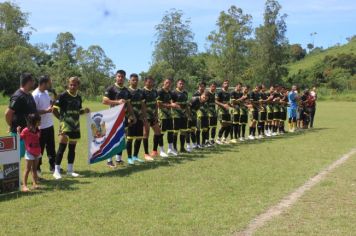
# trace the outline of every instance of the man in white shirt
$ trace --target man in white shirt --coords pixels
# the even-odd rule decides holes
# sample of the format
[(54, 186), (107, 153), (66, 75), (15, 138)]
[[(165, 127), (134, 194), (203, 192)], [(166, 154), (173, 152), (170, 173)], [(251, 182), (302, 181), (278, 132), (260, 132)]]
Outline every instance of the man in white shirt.
[[(38, 112), (41, 116), (40, 133), (40, 141), (42, 156), (46, 148), (47, 155), (49, 159), (50, 171), (54, 171), (56, 151), (55, 153), (55, 144), (54, 129), (52, 115), (52, 107), (53, 103), (48, 91), (51, 87), (51, 79), (47, 76), (41, 76), (39, 79), (39, 83), (38, 88), (35, 89), (32, 94), (34, 98)], [(40, 159), (37, 172), (41, 175), (41, 169), (40, 167), (42, 163), (42, 159)], [(54, 97), (56, 92), (53, 91)]]

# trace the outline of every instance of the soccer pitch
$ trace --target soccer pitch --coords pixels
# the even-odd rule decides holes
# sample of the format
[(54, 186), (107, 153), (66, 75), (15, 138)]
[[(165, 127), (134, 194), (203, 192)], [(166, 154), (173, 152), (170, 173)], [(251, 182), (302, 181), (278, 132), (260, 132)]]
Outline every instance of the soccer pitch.
[[(22, 234), (37, 235), (202, 235), (229, 235), (242, 230), (258, 215), (265, 211), (326, 167), (356, 146), (355, 104), (346, 102), (319, 102), (317, 109), (315, 128), (308, 131), (232, 145), (225, 145), (184, 155), (180, 158), (171, 158), (143, 164), (114, 169), (107, 168), (104, 162), (87, 166), (87, 143), (85, 127), (85, 117), (81, 119), (82, 137), (77, 148), (75, 168), (82, 178), (64, 178), (56, 182), (49, 172), (46, 157), (44, 159), (42, 189), (26, 193), (16, 193), (0, 197), (0, 235), (18, 235)], [(292, 207), (257, 231), (255, 235), (352, 235), (356, 230), (356, 171), (356, 157), (352, 157), (345, 164), (328, 175), (324, 180), (309, 191)], [(88, 106), (94, 111), (105, 107), (100, 104), (85, 102), (84, 106)], [(7, 127), (1, 118), (0, 133), (5, 136)], [(6, 106), (1, 106), (0, 110), (4, 113)], [(67, 168), (65, 159), (62, 167)]]

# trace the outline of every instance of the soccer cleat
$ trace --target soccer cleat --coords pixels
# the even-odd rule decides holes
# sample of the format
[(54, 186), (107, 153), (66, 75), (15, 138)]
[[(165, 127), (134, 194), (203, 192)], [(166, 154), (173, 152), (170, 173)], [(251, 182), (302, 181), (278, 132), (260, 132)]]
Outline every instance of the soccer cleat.
[(148, 161), (154, 161), (154, 160), (150, 155), (146, 154), (145, 153), (144, 158), (147, 162)]
[(264, 138), (263, 135), (259, 135), (258, 138), (259, 139), (263, 139)]
[(128, 158), (128, 164), (130, 165), (134, 165), (134, 161), (133, 158)]
[(277, 136), (277, 134), (278, 133), (274, 132), (270, 135), (275, 136)]
[(188, 144), (186, 146), (186, 150), (188, 153), (192, 152), (192, 145)]
[(116, 160), (116, 165), (120, 165), (122, 166), (126, 163), (122, 160)]
[(242, 137), (240, 137), (239, 141), (244, 142), (246, 140)]
[(167, 154), (169, 155), (178, 156), (178, 154), (175, 150), (171, 149), (168, 149)]
[(107, 161), (107, 166), (111, 168), (115, 168), (115, 166), (112, 161), (108, 162)]
[(62, 178), (61, 174), (57, 172), (54, 172), (53, 177), (57, 180)]
[(138, 162), (142, 163), (145, 161), (141, 159), (136, 156), (133, 156), (132, 158), (135, 163), (135, 161)]
[(255, 140), (255, 137), (251, 135), (249, 135), (248, 138), (250, 140)]
[(74, 177), (79, 177), (79, 174), (74, 172), (68, 172), (67, 170), (67, 176)]
[(165, 158), (169, 157), (167, 156), (169, 155), (164, 152), (165, 151), (160, 151), (160, 157)]
[(235, 144), (237, 143), (237, 139), (232, 139), (230, 142), (230, 143)]
[(194, 143), (191, 145), (192, 149), (196, 149), (198, 145), (195, 143)]
[(157, 157), (159, 155), (157, 151), (152, 151), (150, 155), (150, 157)]

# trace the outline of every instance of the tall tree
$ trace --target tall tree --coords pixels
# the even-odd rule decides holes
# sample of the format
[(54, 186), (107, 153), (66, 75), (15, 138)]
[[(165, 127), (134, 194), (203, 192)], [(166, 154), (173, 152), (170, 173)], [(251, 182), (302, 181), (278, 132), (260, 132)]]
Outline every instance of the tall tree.
[(247, 55), (249, 51), (249, 44), (247, 39), (252, 32), (251, 24), (252, 16), (243, 13), (242, 9), (232, 5), (227, 12), (223, 11), (221, 12), (216, 24), (218, 28), (217, 31), (213, 31), (208, 37), (208, 41), (211, 43), (210, 48), (211, 53), (217, 56), (219, 68), (216, 68), (217, 72), (221, 72), (220, 76), (231, 80), (237, 78), (247, 66)]
[(55, 86), (64, 88), (66, 85), (66, 81), (69, 76), (79, 75), (77, 64), (76, 57), (77, 46), (75, 42), (75, 37), (69, 32), (64, 33), (59, 33), (56, 38), (56, 41), (52, 44), (51, 49), (52, 60), (51, 71), (51, 75), (53, 79)]
[(194, 36), (190, 28), (190, 19), (183, 19), (183, 12), (178, 10), (173, 9), (167, 12), (162, 19), (161, 23), (155, 26), (156, 34), (155, 48), (153, 54), (154, 63), (167, 62), (174, 71), (174, 72), (178, 72), (179, 70), (184, 69), (187, 62), (187, 58), (197, 52), (197, 44), (193, 40)]
[(28, 18), (28, 13), (22, 12), (20, 8), (16, 4), (9, 2), (0, 3), (0, 91), (8, 95), (13, 93), (19, 86), (19, 80), (21, 73), (26, 72), (37, 73), (38, 69), (37, 64), (31, 59), (36, 56), (36, 51), (28, 42), (31, 31), (25, 31), (29, 27)]
[(81, 74), (82, 85), (83, 91), (86, 95), (91, 96), (101, 94), (104, 89), (108, 84), (113, 81), (109, 79), (113, 76), (114, 65), (111, 59), (107, 57), (104, 51), (100, 46), (96, 45), (92, 45), (86, 50), (78, 48), (76, 57), (78, 62), (79, 69)]
[(288, 57), (286, 46), (288, 42), (285, 34), (287, 29), (285, 21), (287, 14), (280, 14), (281, 6), (276, 0), (267, 0), (265, 4), (264, 19), (264, 24), (255, 29), (255, 38), (253, 66), (255, 82), (262, 82), (268, 85), (282, 82), (282, 77), (288, 74), (287, 68), (283, 66)]

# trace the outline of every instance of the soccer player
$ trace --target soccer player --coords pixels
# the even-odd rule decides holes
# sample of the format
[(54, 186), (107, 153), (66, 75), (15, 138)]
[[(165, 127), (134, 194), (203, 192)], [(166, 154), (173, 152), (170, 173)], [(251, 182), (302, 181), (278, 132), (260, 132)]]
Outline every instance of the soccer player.
[(211, 132), (210, 140), (210, 144), (213, 145), (215, 144), (216, 131), (218, 118), (216, 108), (215, 98), (216, 96), (216, 89), (217, 85), (215, 81), (210, 84), (208, 100), (207, 102), (209, 107), (209, 129)]
[[(216, 142), (218, 144), (224, 144), (228, 143), (226, 140), (229, 135), (231, 128), (231, 117), (230, 112), (229, 112), (231, 107), (230, 104), (230, 94), (228, 90), (229, 86), (229, 80), (224, 80), (221, 91), (217, 94), (216, 101), (217, 106), (218, 104), (219, 116), (219, 120), (221, 124), (221, 127), (218, 134), (218, 138)], [(223, 137), (224, 134), (224, 139)]]
[[(138, 75), (134, 73), (130, 75), (130, 85), (128, 89), (130, 93), (130, 97), (131, 97), (130, 101), (132, 108), (135, 122), (129, 122), (132, 120), (129, 120), (127, 136), (127, 140), (126, 147), (128, 155), (128, 164), (132, 165), (136, 162), (144, 162), (142, 159), (138, 158), (138, 155), (140, 148), (143, 136), (143, 127), (146, 120), (146, 107), (144, 101), (144, 95), (142, 90), (138, 89)], [(135, 140), (134, 145), (134, 152), (132, 157), (132, 148), (133, 140)]]
[[(108, 87), (105, 92), (104, 96), (102, 100), (102, 103), (111, 107), (113, 107), (119, 105), (124, 104), (125, 112), (125, 119), (124, 124), (127, 131), (127, 128), (129, 119), (133, 122), (135, 118), (133, 114), (131, 103), (130, 104), (131, 95), (129, 91), (124, 85), (126, 74), (127, 73), (123, 70), (118, 70), (116, 73), (116, 77), (115, 79), (116, 81), (114, 85)], [(124, 163), (122, 159), (122, 152), (121, 152), (116, 155), (116, 164), (119, 165), (123, 165)], [(107, 160), (107, 165), (111, 168), (115, 167), (115, 166), (112, 161), (112, 157)]]
[[(199, 109), (197, 113), (197, 126), (196, 137), (198, 148), (210, 147), (211, 145), (208, 143), (209, 139), (209, 104), (205, 102), (199, 107)], [(201, 96), (205, 91), (206, 87), (206, 83), (202, 81), (199, 85), (198, 89), (194, 95), (192, 96)]]
[(234, 91), (231, 92), (230, 102), (233, 108), (232, 111), (232, 127), (231, 134), (233, 134), (231, 141), (231, 143), (237, 143), (237, 140), (240, 139), (240, 103), (242, 99), (241, 99), (243, 96), (242, 88), (242, 84), (238, 82), (234, 90)]
[(249, 137), (247, 137), (251, 140), (254, 140), (255, 138), (256, 128), (258, 120), (259, 111), (260, 95), (260, 87), (257, 85), (251, 93), (250, 91), (249, 98), (251, 104), (250, 109), (250, 114), (251, 114), (250, 118), (251, 122), (249, 132)]
[(60, 168), (61, 163), (65, 150), (68, 144), (68, 158), (67, 175), (73, 177), (78, 177), (80, 174), (75, 173), (73, 169), (74, 159), (75, 161), (75, 150), (77, 142), (81, 138), (80, 129), (80, 125), (79, 121), (80, 115), (90, 112), (89, 108), (82, 108), (82, 99), (78, 92), (80, 81), (79, 77), (70, 77), (68, 81), (68, 90), (61, 94), (57, 99), (53, 107), (53, 114), (60, 120), (59, 141), (59, 146), (55, 160), (55, 168), (53, 176), (56, 179), (61, 179)]
[(241, 142), (245, 141), (245, 135), (246, 125), (248, 121), (248, 116), (249, 92), (249, 88), (250, 87), (246, 86), (242, 88), (243, 95), (240, 99), (240, 105), (239, 103), (240, 111), (239, 123), (241, 127), (241, 132), (240, 130), (241, 135), (240, 136), (240, 140)]
[(289, 132), (295, 132), (297, 124), (297, 115), (298, 101), (297, 103), (298, 96), (296, 92), (297, 88), (296, 85), (293, 85), (291, 90), (288, 94), (288, 99), (289, 103), (288, 112)]
[[(204, 91), (198, 96), (193, 96), (189, 103), (189, 110), (188, 115), (190, 122), (190, 127), (197, 127), (197, 122), (196, 115), (198, 111), (199, 111), (201, 107), (206, 105), (209, 95), (210, 95), (208, 91)], [(193, 140), (192, 140), (193, 142), (195, 141)], [(194, 130), (193, 128), (192, 130)]]
[[(159, 144), (162, 148), (162, 152), (161, 153), (164, 157), (168, 156), (163, 151), (163, 143), (160, 143), (161, 139), (161, 134), (158, 119), (158, 114), (157, 99), (158, 95), (157, 90), (153, 89), (154, 81), (153, 77), (149, 76), (145, 78), (143, 92), (144, 96), (144, 100), (146, 107), (146, 119), (144, 123), (144, 134), (143, 143), (145, 155), (144, 156), (145, 160), (152, 161), (154, 157), (158, 156), (157, 148)], [(149, 149), (148, 140), (150, 131), (150, 127), (152, 128), (154, 133), (153, 140), (153, 150), (150, 156), (149, 154)]]
[(172, 102), (178, 104), (180, 108), (172, 109), (173, 125), (174, 132), (173, 143), (174, 150), (177, 150), (178, 134), (180, 134), (179, 138), (180, 140), (180, 152), (184, 153), (185, 152), (189, 152), (192, 150), (188, 149), (186, 150), (184, 146), (185, 146), (185, 142), (187, 138), (188, 129), (187, 108), (188, 98), (188, 94), (185, 90), (184, 88), (185, 84), (185, 80), (183, 79), (179, 79), (176, 84), (176, 88), (172, 93)]
[(285, 132), (285, 122), (287, 118), (287, 112), (288, 96), (288, 92), (284, 86), (282, 86), (281, 89), (280, 98), (281, 96), (280, 103), (280, 119), (279, 130), (280, 134), (284, 134)]
[(280, 115), (280, 99), (281, 101), (280, 93), (280, 89), (279, 85), (275, 85), (274, 87), (275, 89), (272, 96), (273, 96), (273, 120), (272, 124), (273, 128), (272, 136), (275, 136), (279, 134)]
[(266, 93), (266, 89), (264, 85), (261, 85), (260, 88), (260, 100), (259, 111), (259, 115), (258, 130), (259, 138), (263, 138), (265, 133), (265, 126), (267, 119), (267, 111), (266, 104), (268, 99), (268, 95)]
[[(169, 79), (164, 79), (162, 88), (158, 91), (158, 95), (157, 100), (159, 110), (159, 114), (161, 133), (161, 138), (162, 140), (160, 141), (163, 145), (163, 136), (166, 131), (167, 133), (168, 149), (167, 154), (170, 155), (177, 156), (178, 154), (176, 150), (174, 150), (173, 143), (173, 121), (171, 112), (171, 108), (176, 109), (181, 107), (176, 103), (172, 103), (172, 95), (170, 89), (171, 89), (172, 81)], [(166, 156), (162, 153), (161, 154), (162, 158)], [(161, 149), (161, 153), (164, 150), (162, 149)]]
[(270, 86), (270, 88), (268, 92), (266, 93), (267, 99), (266, 103), (267, 117), (266, 125), (265, 129), (266, 129), (265, 133), (267, 137), (268, 137), (272, 136), (273, 130), (273, 101), (274, 87), (272, 86)]

